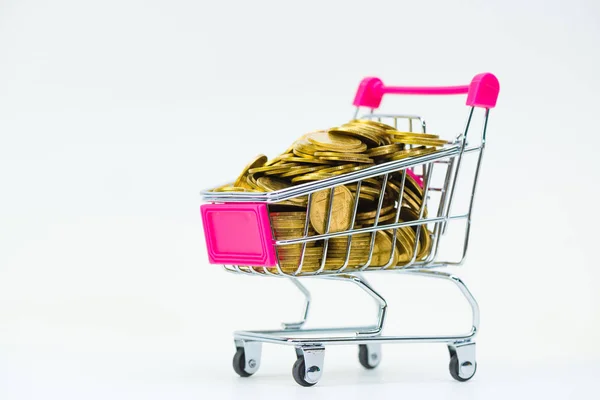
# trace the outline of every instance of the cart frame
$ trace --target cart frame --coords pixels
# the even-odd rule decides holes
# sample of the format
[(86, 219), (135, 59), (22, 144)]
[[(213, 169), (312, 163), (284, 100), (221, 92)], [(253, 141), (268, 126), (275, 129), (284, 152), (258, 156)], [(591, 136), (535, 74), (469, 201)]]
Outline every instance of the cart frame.
[[(251, 275), (288, 278), (304, 295), (305, 301), (301, 320), (282, 324), (281, 330), (238, 331), (234, 333), (236, 351), (233, 362), (234, 370), (241, 376), (250, 376), (260, 368), (262, 342), (292, 346), (296, 349), (297, 359), (292, 370), (293, 377), (301, 386), (312, 386), (318, 382), (323, 372), (325, 346), (350, 344), (359, 345), (359, 361), (367, 369), (375, 368), (381, 360), (381, 345), (385, 343), (447, 343), (450, 355), (450, 373), (457, 381), (466, 381), (473, 377), (477, 369), (475, 338), (479, 329), (479, 308), (475, 299), (463, 281), (455, 275), (433, 269), (463, 264), (468, 248), (474, 199), (485, 145), (489, 111), (496, 105), (499, 89), (498, 81), (494, 75), (485, 73), (475, 76), (470, 85), (443, 87), (387, 87), (378, 78), (365, 78), (359, 87), (354, 103), (357, 117), (361, 106), (369, 108), (371, 112), (361, 117), (374, 120), (392, 119), (395, 127), (400, 119), (408, 121), (410, 132), (416, 120), (422, 131), (426, 133), (426, 124), (423, 118), (413, 115), (375, 113), (384, 94), (454, 95), (467, 93), (468, 117), (463, 131), (450, 146), (431, 154), (380, 164), (352, 173), (267, 193), (240, 193), (204, 191), (202, 211), (209, 255), (212, 263), (211, 241), (216, 240), (215, 227), (207, 222), (206, 213), (219, 207), (219, 213), (231, 206), (239, 207), (245, 204), (264, 208), (267, 212), (270, 205), (307, 195), (307, 211), (303, 237), (274, 241), (272, 228), (268, 225), (262, 250), (274, 253), (275, 266), (268, 253), (260, 262), (238, 254), (231, 259), (243, 263), (223, 265), (228, 272)], [(456, 335), (412, 336), (383, 336), (382, 331), (385, 324), (387, 305), (385, 300), (366, 280), (362, 272), (386, 271), (446, 280), (456, 285), (471, 307), (472, 319), (470, 331)], [(311, 300), (310, 292), (300, 280), (308, 277), (344, 281), (354, 283), (368, 294), (379, 307), (375, 325), (308, 329), (304, 328), (310, 310)], [(394, 247), (387, 264), (376, 267), (371, 265), (376, 231), (393, 230), (393, 244), (396, 239), (396, 232), (403, 227), (415, 227), (416, 237), (412, 259), (403, 266), (392, 265)], [(351, 227), (343, 232), (330, 232), (330, 220), (335, 186), (355, 183), (357, 188)], [(381, 176), (383, 183), (373, 226), (354, 228), (362, 181)], [(423, 173), (417, 175), (423, 181), (423, 200), (418, 219), (406, 222), (398, 221), (408, 172), (420, 167)], [(462, 173), (462, 159), (468, 153), (475, 153), (477, 158), (470, 190), (467, 212), (458, 214), (451, 211), (458, 180)], [(331, 190), (325, 234), (308, 236), (309, 214), (312, 194), (322, 190)], [(457, 220), (465, 221), (463, 245), (458, 259), (442, 259), (438, 253), (440, 243), (450, 222)], [(380, 224), (379, 219), (386, 185), (390, 174), (401, 174), (401, 187), (397, 204), (398, 208), (394, 223)], [(325, 269), (328, 240), (335, 237), (347, 237), (348, 245), (344, 264), (335, 269)], [(371, 239), (368, 262), (358, 266), (349, 264), (352, 236), (360, 233), (371, 233)], [(314, 241), (324, 241), (324, 254), (320, 267), (313, 272), (302, 268), (307, 244)], [(289, 272), (280, 267), (278, 247), (300, 244), (302, 248), (297, 270)], [(482, 108), (484, 113), (479, 144), (470, 145), (467, 140), (473, 117), (476, 108)], [(421, 236), (421, 228), (430, 238), (432, 243), (431, 252), (423, 259), (417, 259), (417, 250)], [(437, 169), (443, 169), (443, 182), (437, 186), (432, 183), (432, 177)], [(425, 209), (434, 200), (435, 216), (426, 216)]]

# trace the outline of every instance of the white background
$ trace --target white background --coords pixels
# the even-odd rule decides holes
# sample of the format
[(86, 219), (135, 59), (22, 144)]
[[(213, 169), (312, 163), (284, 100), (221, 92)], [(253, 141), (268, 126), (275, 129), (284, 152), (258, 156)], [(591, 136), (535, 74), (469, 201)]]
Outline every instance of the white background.
[[(600, 368), (600, 296), (597, 288), (600, 270), (593, 256), (597, 247), (598, 123), (600, 8), (598, 1), (420, 1), (304, 1), (300, 3), (277, 1), (19, 1), (1, 0), (0, 5), (0, 399), (175, 399), (280, 397), (479, 398), (598, 398), (596, 381)], [(384, 347), (384, 360), (376, 371), (364, 371), (357, 362), (355, 346), (328, 348), (323, 380), (310, 390), (296, 386), (290, 375), (295, 352), (288, 347), (264, 346), (262, 368), (252, 379), (237, 378), (231, 369), (233, 329), (273, 327), (300, 314), (301, 298), (286, 281), (235, 276), (207, 263), (198, 209), (201, 189), (231, 180), (255, 154), (277, 155), (303, 132), (346, 122), (352, 115), (351, 102), (360, 78), (379, 75), (387, 84), (422, 85), (467, 84), (475, 73), (493, 71), (502, 83), (498, 106), (491, 114), (486, 155), (477, 199), (470, 255), (460, 274), (478, 298), (482, 312), (482, 328), (478, 340), (478, 374), (467, 384), (454, 383), (447, 371), (448, 354), (443, 345), (401, 345)], [(390, 300), (389, 331), (409, 333), (443, 333), (467, 328), (469, 314), (457, 291), (443, 283), (393, 275), (373, 277), (373, 284)], [(359, 290), (340, 283), (310, 282), (315, 297), (314, 324), (347, 324), (370, 321), (375, 308)], [(432, 99), (403, 98), (384, 102), (390, 111), (423, 113), (432, 131), (450, 138), (460, 130), (467, 112), (462, 98)]]

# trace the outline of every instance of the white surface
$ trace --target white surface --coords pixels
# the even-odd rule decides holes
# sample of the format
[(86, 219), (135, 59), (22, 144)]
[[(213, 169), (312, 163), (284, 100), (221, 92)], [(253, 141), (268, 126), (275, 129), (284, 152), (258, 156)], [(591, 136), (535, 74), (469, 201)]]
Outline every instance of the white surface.
[[(598, 398), (595, 379), (600, 371), (600, 297), (596, 288), (600, 273), (594, 255), (596, 246), (597, 146), (599, 4), (594, 1), (550, 2), (303, 2), (295, 6), (287, 2), (106, 1), (97, 3), (60, 0), (48, 3), (34, 0), (0, 2), (0, 399), (203, 398), (210, 392), (221, 398), (288, 396), (512, 398)], [(443, 345), (386, 346), (379, 371), (361, 371), (354, 347), (328, 348), (324, 378), (313, 390), (297, 387), (291, 377), (293, 349), (265, 346), (262, 369), (250, 380), (237, 379), (231, 370), (232, 329), (267, 328), (298, 316), (301, 299), (287, 282), (236, 277), (207, 264), (198, 212), (200, 189), (232, 179), (254, 154), (276, 155), (303, 132), (344, 122), (351, 116), (354, 91), (362, 76), (380, 76), (387, 84), (462, 84), (482, 70), (496, 73), (502, 86), (498, 108), (492, 112), (469, 258), (460, 272), (478, 298), (482, 311), (482, 329), (478, 341), (479, 372), (471, 383), (454, 383), (447, 372), (448, 357)], [(459, 295), (441, 282), (426, 283), (417, 279), (376, 277), (372, 283), (390, 298), (389, 331), (412, 333), (464, 329), (469, 320)], [(372, 306), (355, 288), (315, 281), (315, 324), (365, 322), (372, 316)], [(423, 113), (428, 119), (430, 131), (450, 137), (460, 130), (467, 112), (460, 99), (428, 100), (411, 98), (389, 100), (388, 110)]]

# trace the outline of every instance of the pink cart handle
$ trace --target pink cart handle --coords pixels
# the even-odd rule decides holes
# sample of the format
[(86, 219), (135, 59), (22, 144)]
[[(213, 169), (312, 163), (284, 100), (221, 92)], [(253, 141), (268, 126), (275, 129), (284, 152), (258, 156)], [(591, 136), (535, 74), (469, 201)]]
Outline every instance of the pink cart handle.
[(358, 107), (366, 107), (375, 109), (379, 107), (384, 94), (427, 95), (448, 95), (467, 94), (467, 98), (466, 105), (475, 107), (492, 108), (496, 105), (499, 89), (499, 83), (497, 78), (491, 73), (483, 73), (475, 76), (469, 85), (457, 86), (433, 87), (414, 87), (386, 86), (379, 78), (369, 77), (362, 80), (357, 91), (353, 104)]

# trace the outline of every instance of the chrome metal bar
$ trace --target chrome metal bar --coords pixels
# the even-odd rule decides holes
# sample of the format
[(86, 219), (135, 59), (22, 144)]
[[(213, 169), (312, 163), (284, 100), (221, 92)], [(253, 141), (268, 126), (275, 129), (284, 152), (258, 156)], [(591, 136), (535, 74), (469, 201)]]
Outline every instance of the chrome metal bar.
[(308, 289), (297, 279), (291, 277), (290, 281), (301, 291), (304, 296), (304, 306), (301, 320), (296, 322), (290, 323), (282, 323), (283, 330), (289, 330), (300, 329), (305, 323), (308, 317), (311, 301), (311, 295)]
[[(455, 158), (453, 156), (447, 165), (446, 174), (444, 181), (444, 184), (439, 203), (438, 212), (437, 217), (447, 217), (447, 211), (446, 206), (447, 202), (448, 190), (452, 176), (454, 165)], [(442, 231), (442, 227), (443, 223), (435, 223), (434, 226), (432, 242), (432, 248), (425, 261), (430, 263), (437, 255), (438, 249)]]
[[(358, 181), (357, 184), (356, 195), (355, 195), (353, 212), (350, 226), (350, 230), (354, 230), (355, 224), (358, 208), (361, 188), (362, 186), (362, 181)], [(351, 249), (352, 239), (353, 235), (348, 235), (347, 244), (347, 248), (344, 263), (335, 273), (340, 273), (344, 271), (348, 266), (351, 253)]]
[[(326, 328), (310, 329), (287, 330), (239, 331), (234, 334), (236, 340), (256, 340), (262, 342), (299, 346), (307, 346), (317, 344), (321, 345), (383, 343), (422, 342), (430, 342), (454, 343), (473, 340), (479, 330), (480, 320), (478, 305), (472, 294), (462, 280), (454, 275), (438, 271), (420, 270), (399, 270), (398, 273), (402, 273), (447, 280), (455, 284), (464, 296), (471, 308), (472, 317), (471, 328), (468, 333), (455, 335), (413, 336), (380, 336), (385, 322), (386, 305), (385, 300), (364, 281), (360, 277), (344, 274), (330, 277), (329, 279), (336, 279), (351, 280), (373, 297), (379, 305), (378, 324), (374, 327), (370, 327), (370, 332), (361, 327)], [(321, 336), (317, 338), (302, 337), (303, 335), (320, 334), (327, 334), (354, 333), (356, 336)], [(287, 336), (293, 334), (298, 336)]]
[[(402, 177), (400, 190), (398, 198), (398, 206), (396, 210), (396, 216), (395, 214), (394, 224), (398, 223), (401, 211), (405, 185), (406, 177), (406, 170), (402, 170)], [(394, 228), (392, 236), (392, 250), (390, 253), (390, 257), (387, 263), (379, 269), (384, 270), (390, 267), (395, 267), (393, 261), (396, 249), (396, 245), (397, 235), (398, 228)]]
[[(310, 224), (310, 219), (309, 217), (311, 209), (312, 199), (312, 193), (309, 193), (307, 200), (307, 207), (304, 226), (303, 235), (304, 238), (307, 238)], [(302, 270), (303, 264), (304, 262), (306, 246), (307, 242), (303, 242), (302, 247), (298, 268), (296, 270), (293, 274), (295, 276), (299, 274)]]
[[(423, 218), (424, 212), (426, 208), (428, 198), (429, 190), (433, 167), (433, 164), (430, 163), (426, 168), (424, 167), (425, 180), (424, 184), (423, 193), (423, 197), (419, 213), (418, 221), (421, 221)], [(412, 255), (411, 259), (406, 266), (408, 267), (414, 264), (417, 258), (419, 246), (421, 229), (423, 225), (416, 225), (416, 237)], [(426, 224), (424, 229), (427, 229)]]
[(307, 238), (292, 239), (286, 240), (280, 240), (275, 243), (278, 245), (289, 245), (303, 242), (304, 241), (316, 241), (336, 237), (345, 236), (353, 234), (367, 233), (379, 230), (385, 230), (409, 226), (415, 226), (421, 224), (439, 222), (445, 220), (464, 219), (468, 217), (468, 214), (462, 214), (453, 216), (428, 218), (424, 218), (420, 220), (401, 222), (394, 224), (390, 224), (382, 226), (375, 226), (363, 228), (359, 228), (351, 231), (342, 231), (333, 233), (311, 236)]
[(341, 337), (337, 336), (313, 338), (283, 337), (276, 334), (264, 334), (247, 331), (234, 332), (235, 339), (246, 340), (256, 340), (266, 343), (296, 346), (308, 346), (317, 344), (324, 345), (337, 345), (360, 344), (379, 343), (383, 344), (400, 343), (453, 343), (459, 341), (465, 341), (473, 339), (476, 335), (474, 331), (464, 335), (432, 336), (379, 336)]
[[(390, 174), (385, 174), (383, 178), (382, 187), (380, 191), (376, 213), (373, 227), (377, 227), (379, 222), (380, 215), (383, 202), (385, 195), (385, 190), (387, 185), (388, 175)], [(376, 231), (373, 231), (371, 235), (369, 251), (369, 255), (367, 260), (364, 265), (358, 267), (359, 271), (363, 271), (370, 266), (373, 256), (375, 239), (376, 235)]]
[(372, 297), (378, 306), (378, 313), (377, 322), (374, 329), (358, 331), (355, 333), (362, 336), (379, 335), (384, 327), (386, 313), (387, 307), (387, 303), (383, 297), (368, 284), (368, 282), (357, 275), (347, 274), (336, 274), (328, 278), (331, 279), (349, 281), (355, 284)]
[[(334, 201), (334, 197), (335, 187), (330, 188), (329, 199), (327, 214), (326, 220), (325, 235), (329, 233), (330, 229), (332, 212)], [(316, 272), (309, 274), (319, 275), (324, 269), (326, 264), (328, 248), (329, 238), (325, 237), (323, 245), (323, 255), (320, 267)]]
[(475, 170), (475, 173), (472, 185), (471, 194), (469, 204), (468, 216), (466, 224), (466, 230), (465, 235), (462, 255), (460, 261), (456, 263), (448, 263), (451, 265), (462, 265), (465, 259), (468, 247), (470, 234), (471, 223), (471, 219), (472, 211), (474, 203), (477, 184), (478, 182), (481, 164), (485, 147), (487, 125), (489, 113), (489, 109), (486, 109), (485, 114), (482, 132), (482, 140)]
[[(470, 125), (473, 115), (474, 111), (474, 107), (471, 107), (469, 114), (462, 137), (462, 142), (459, 153), (457, 159), (456, 167), (454, 175), (452, 180), (448, 205), (448, 214), (450, 214), (456, 186), (458, 177), (460, 170), (462, 158), (466, 147), (468, 133)], [(447, 223), (443, 223), (442, 234), (446, 232), (447, 227)]]

